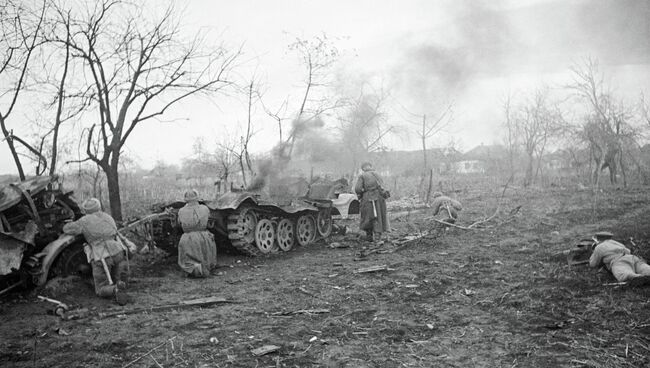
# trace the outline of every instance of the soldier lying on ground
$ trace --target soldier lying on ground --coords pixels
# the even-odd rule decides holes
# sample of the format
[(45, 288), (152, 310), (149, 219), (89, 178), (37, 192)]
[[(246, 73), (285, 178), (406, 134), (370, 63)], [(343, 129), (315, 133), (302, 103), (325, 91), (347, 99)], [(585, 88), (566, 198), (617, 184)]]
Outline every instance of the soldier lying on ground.
[(641, 258), (631, 254), (631, 251), (622, 244), (611, 239), (613, 235), (607, 232), (598, 232), (594, 238), (595, 246), (589, 260), (590, 267), (595, 268), (599, 267), (603, 265), (608, 269), (619, 282), (627, 282), (632, 286), (650, 285), (650, 266)]
[(435, 216), (439, 214), (448, 215), (448, 218), (442, 220), (449, 223), (455, 223), (458, 217), (458, 212), (462, 211), (462, 206), (460, 202), (442, 194), (441, 192), (434, 192), (433, 197), (434, 198), (431, 204), (431, 208), (433, 209), (433, 215)]

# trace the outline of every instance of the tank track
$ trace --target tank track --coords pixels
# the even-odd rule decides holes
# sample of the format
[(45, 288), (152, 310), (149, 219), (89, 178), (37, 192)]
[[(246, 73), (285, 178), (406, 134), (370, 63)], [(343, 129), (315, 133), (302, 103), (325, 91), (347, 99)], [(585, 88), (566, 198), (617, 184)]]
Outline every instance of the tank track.
[[(227, 233), (232, 246), (244, 254), (251, 256), (259, 256), (263, 254), (257, 246), (255, 239), (255, 230), (257, 222), (261, 220), (266, 219), (273, 221), (276, 225), (284, 218), (290, 219), (296, 227), (297, 220), (301, 215), (308, 214), (312, 217), (314, 226), (317, 224), (318, 213), (314, 211), (302, 212), (290, 215), (279, 211), (267, 210), (248, 205), (239, 208), (235, 210), (227, 216)], [(314, 229), (315, 235), (308, 244), (310, 244), (320, 237), (317, 229)], [(294, 241), (294, 246), (299, 245), (298, 241)], [(297, 229), (294, 229), (294, 233), (297, 233)]]
[[(257, 256), (261, 254), (255, 243), (254, 231), (257, 220), (257, 213), (249, 206), (245, 206), (237, 209), (227, 216), (227, 232), (232, 246), (244, 254), (251, 256)], [(254, 218), (254, 222), (250, 221)]]

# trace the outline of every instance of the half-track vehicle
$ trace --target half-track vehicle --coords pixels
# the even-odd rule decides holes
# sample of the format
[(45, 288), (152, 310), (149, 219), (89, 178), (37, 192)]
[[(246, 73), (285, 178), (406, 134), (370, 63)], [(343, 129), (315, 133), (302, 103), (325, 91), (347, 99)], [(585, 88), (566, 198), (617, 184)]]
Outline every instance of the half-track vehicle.
[[(210, 216), (207, 229), (214, 234), (219, 250), (235, 250), (252, 257), (278, 251), (288, 251), (298, 245), (303, 246), (312, 243), (318, 239), (329, 237), (333, 229), (332, 215), (340, 213), (332, 204), (338, 194), (335, 183), (315, 184), (309, 185), (303, 180), (285, 180), (263, 192), (241, 191), (226, 192), (214, 200), (204, 200), (198, 201), (210, 208)], [(178, 210), (186, 204), (183, 200), (155, 205), (153, 209), (154, 215), (147, 216), (148, 236), (156, 246), (171, 254), (176, 254), (178, 242), (182, 234), (182, 229), (177, 220)]]
[(66, 221), (75, 220), (82, 216), (79, 206), (71, 197), (72, 192), (63, 192), (58, 176), (41, 176), (28, 178), (24, 181), (19, 181), (14, 178), (5, 178), (0, 180), (0, 295), (20, 286), (43, 285), (47, 280), (55, 275), (65, 276), (66, 275), (91, 273), (83, 250), (84, 238), (80, 236), (62, 235), (62, 228)]

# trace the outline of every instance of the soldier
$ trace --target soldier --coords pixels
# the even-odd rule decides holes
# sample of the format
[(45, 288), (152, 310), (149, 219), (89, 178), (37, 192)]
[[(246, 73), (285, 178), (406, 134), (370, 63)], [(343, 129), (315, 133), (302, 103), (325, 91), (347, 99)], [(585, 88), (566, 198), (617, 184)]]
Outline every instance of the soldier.
[(128, 280), (128, 264), (127, 251), (121, 242), (117, 240), (117, 225), (111, 216), (101, 210), (100, 201), (94, 197), (83, 202), (82, 207), (85, 215), (76, 221), (65, 224), (63, 228), (63, 233), (74, 235), (83, 235), (88, 244), (84, 248), (88, 260), (92, 267), (93, 278), (96, 294), (101, 297), (112, 298), (120, 305), (125, 305), (128, 301), (128, 297), (124, 291)]
[(433, 195), (433, 200), (431, 204), (433, 211), (433, 215), (435, 216), (439, 214), (447, 214), (449, 217), (442, 221), (454, 224), (458, 217), (458, 212), (462, 210), (462, 206), (460, 202), (442, 194), (441, 192), (435, 192)]
[(360, 230), (365, 230), (367, 241), (373, 241), (380, 242), (383, 231), (387, 233), (390, 229), (389, 221), (387, 216), (385, 196), (386, 191), (382, 187), (382, 181), (378, 174), (374, 171), (371, 163), (365, 162), (361, 167), (363, 172), (359, 177), (355, 186), (355, 191), (360, 200)]
[(603, 265), (608, 269), (619, 282), (627, 282), (633, 286), (640, 286), (650, 284), (650, 266), (642, 258), (632, 255), (629, 249), (619, 242), (612, 240), (613, 234), (606, 232), (600, 232), (595, 235), (594, 240), (596, 244), (589, 260), (590, 267), (595, 268), (599, 267)]
[(207, 230), (207, 225), (210, 211), (208, 207), (199, 203), (198, 200), (199, 196), (197, 190), (190, 190), (185, 193), (184, 198), (187, 203), (178, 213), (178, 220), (182, 227), (184, 232), (179, 242), (178, 251), (178, 264), (189, 277), (208, 277), (210, 274), (210, 270), (216, 267), (217, 263), (216, 245), (213, 234)]

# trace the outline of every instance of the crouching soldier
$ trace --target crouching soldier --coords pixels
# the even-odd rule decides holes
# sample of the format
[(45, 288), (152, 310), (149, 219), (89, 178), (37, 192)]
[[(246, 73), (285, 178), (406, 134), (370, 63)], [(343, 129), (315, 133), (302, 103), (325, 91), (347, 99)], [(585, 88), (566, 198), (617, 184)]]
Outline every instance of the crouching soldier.
[(212, 233), (207, 228), (210, 211), (208, 207), (199, 203), (199, 193), (195, 190), (190, 190), (185, 193), (184, 198), (187, 204), (178, 211), (178, 220), (182, 227), (184, 233), (181, 236), (178, 247), (178, 263), (187, 276), (191, 277), (204, 278), (210, 276), (210, 271), (217, 266), (217, 255), (215, 239)]
[(608, 269), (619, 282), (627, 282), (633, 286), (640, 286), (650, 284), (650, 266), (642, 258), (632, 255), (630, 250), (620, 243), (611, 239), (613, 235), (607, 232), (598, 232), (594, 238), (595, 246), (588, 263), (593, 269), (603, 265)]
[(72, 235), (83, 235), (88, 245), (83, 247), (92, 269), (95, 291), (98, 296), (106, 298), (114, 298), (118, 304), (123, 305), (128, 302), (128, 297), (125, 292), (126, 284), (128, 280), (128, 260), (125, 248), (117, 238), (117, 227), (115, 222), (109, 214), (101, 211), (99, 199), (91, 198), (83, 202), (82, 207), (85, 215), (76, 221), (64, 225), (63, 232)]
[(433, 215), (435, 216), (439, 214), (448, 215), (448, 217), (442, 221), (454, 224), (458, 217), (458, 212), (462, 211), (462, 206), (460, 202), (442, 194), (441, 192), (435, 192), (433, 195), (433, 200), (431, 204), (431, 208), (433, 209)]

